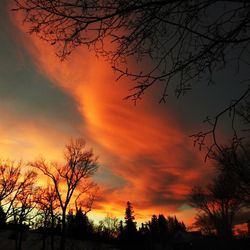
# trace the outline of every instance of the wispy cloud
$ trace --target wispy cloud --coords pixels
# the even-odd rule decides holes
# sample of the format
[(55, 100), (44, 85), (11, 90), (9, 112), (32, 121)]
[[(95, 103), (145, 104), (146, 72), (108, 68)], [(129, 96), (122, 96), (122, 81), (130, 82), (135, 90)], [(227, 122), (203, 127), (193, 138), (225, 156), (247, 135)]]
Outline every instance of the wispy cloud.
[[(169, 108), (158, 110), (157, 104), (147, 97), (135, 107), (131, 102), (122, 101), (128, 90), (128, 84), (126, 78), (118, 83), (115, 80), (114, 73), (107, 62), (101, 58), (97, 58), (84, 48), (80, 48), (70, 56), (68, 60), (62, 63), (55, 55), (52, 47), (35, 37), (29, 37), (25, 34), (25, 30), (19, 18), (15, 18), (15, 23), (23, 32), (23, 36), (18, 39), (24, 40), (23, 44), (31, 55), (38, 70), (51, 81), (73, 98), (82, 117), (82, 123), (78, 126), (81, 133), (94, 148), (96, 153), (100, 156), (101, 168), (96, 177), (102, 191), (101, 196), (95, 207), (97, 211), (105, 213), (109, 210), (121, 215), (126, 201), (130, 200), (139, 211), (138, 216), (141, 218), (152, 213), (172, 213), (180, 214), (187, 220), (193, 215), (192, 211), (185, 207), (187, 194), (195, 183), (204, 182), (212, 170), (204, 168), (202, 156), (193, 148), (192, 142), (175, 118), (175, 114)], [(66, 138), (62, 131), (52, 135), (55, 140), (60, 140), (61, 137)], [(33, 133), (34, 138), (41, 138), (39, 125)], [(22, 134), (30, 134), (30, 126), (26, 127), (22, 124), (27, 129)], [(46, 141), (38, 139), (37, 144), (46, 145)], [(46, 130), (50, 130), (49, 123)], [(36, 150), (32, 145), (31, 150)]]

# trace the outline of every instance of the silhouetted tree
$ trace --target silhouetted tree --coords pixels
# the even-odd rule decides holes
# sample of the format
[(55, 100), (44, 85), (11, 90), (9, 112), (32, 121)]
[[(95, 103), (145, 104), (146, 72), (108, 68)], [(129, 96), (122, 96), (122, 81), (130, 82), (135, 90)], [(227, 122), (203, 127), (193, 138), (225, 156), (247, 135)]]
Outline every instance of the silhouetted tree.
[(238, 190), (238, 184), (232, 176), (227, 175), (220, 173), (213, 181), (212, 183), (205, 188), (197, 187), (193, 188), (192, 192), (190, 196), (190, 203), (193, 207), (197, 208), (201, 216), (213, 225), (219, 238), (224, 242), (229, 242), (232, 237), (232, 231), (233, 221), (237, 212), (242, 208), (242, 201), (238, 197), (239, 188)]
[(6, 215), (2, 207), (0, 205), (0, 229), (1, 229), (5, 228), (6, 224)]
[(205, 214), (199, 214), (195, 217), (195, 221), (194, 225), (195, 227), (200, 229), (202, 233), (202, 234), (210, 236), (214, 234), (216, 230), (214, 225), (210, 218), (210, 217)]
[(157, 215), (159, 216), (153, 215), (151, 219), (151, 220), (144, 224), (144, 222), (142, 225), (139, 229), (139, 234), (141, 242), (140, 244), (143, 245), (143, 249), (159, 249), (157, 248), (165, 249), (169, 246), (172, 245), (173, 248), (175, 243), (175, 238), (178, 234), (186, 232), (186, 228), (184, 223), (178, 220), (176, 217), (168, 216), (167, 218), (162, 214)]
[(99, 223), (98, 229), (101, 234), (108, 240), (112, 239), (116, 239), (118, 237), (119, 233), (123, 231), (123, 227), (119, 221), (118, 218), (111, 216), (107, 215), (103, 220), (102, 219)]
[(128, 200), (127, 205), (127, 206), (125, 210), (125, 227), (124, 225), (122, 236), (121, 234), (122, 244), (125, 246), (131, 248), (136, 245), (137, 235), (136, 223), (134, 222), (135, 218), (134, 215), (134, 211), (131, 203)]
[(168, 216), (166, 219), (163, 214), (159, 214), (159, 216), (153, 215), (151, 219), (148, 224), (151, 236), (153, 241), (156, 242), (160, 243), (165, 244), (169, 239), (174, 237), (176, 233), (181, 232), (185, 232), (186, 228), (184, 223), (179, 221), (176, 217)]
[(119, 223), (119, 236), (120, 240), (122, 240), (124, 233), (124, 228), (122, 219)]
[(164, 215), (163, 214), (159, 214), (158, 219), (159, 236), (159, 240), (162, 242), (163, 242), (168, 238), (169, 232), (169, 227), (168, 222)]
[(138, 235), (139, 239), (138, 237), (140, 248), (138, 249), (145, 249), (143, 250), (152, 249), (152, 239), (150, 231), (148, 224), (149, 223), (142, 223), (141, 226), (138, 231)]
[[(66, 164), (62, 166), (56, 163), (47, 164), (44, 160), (41, 160), (30, 163), (30, 165), (38, 169), (51, 180), (54, 186), (58, 201), (60, 205), (62, 216), (62, 225), (61, 250), (65, 249), (66, 218), (66, 213), (72, 197), (78, 189), (79, 194), (83, 195), (90, 191), (95, 186), (93, 182), (89, 182), (88, 179), (96, 172), (97, 168), (97, 159), (94, 155), (92, 150), (86, 149), (86, 142), (82, 139), (78, 139), (76, 140), (71, 140), (69, 144), (66, 146), (65, 155)], [(93, 199), (92, 195), (89, 199)], [(76, 197), (79, 198), (79, 195)]]
[[(92, 47), (102, 55), (111, 57), (113, 67), (124, 75), (131, 76), (141, 81), (134, 89), (135, 93), (131, 96), (137, 99), (143, 94), (146, 89), (160, 81), (165, 81), (167, 86), (170, 82), (174, 84), (179, 81), (176, 89), (177, 95), (191, 88), (194, 80), (198, 79), (206, 73), (210, 74), (212, 79), (213, 72), (226, 66), (226, 62), (233, 59), (229, 59), (228, 54), (234, 52), (236, 61), (249, 59), (242, 52), (247, 50), (250, 39), (248, 27), (250, 21), (248, 17), (249, 13), (249, 2), (244, 0), (224, 1), (210, 1), (206, 0), (192, 1), (154, 1), (150, 0), (114, 1), (75, 1), (65, 2), (58, 0), (53, 1), (47, 0), (25, 1), (15, 0), (17, 9), (23, 11), (25, 20), (29, 25), (31, 33), (37, 33), (44, 39), (56, 47), (61, 58), (65, 58), (72, 50), (81, 45)], [(128, 70), (117, 69), (117, 64), (132, 56), (142, 60), (147, 60), (149, 56), (154, 63), (150, 67), (139, 73), (132, 73)], [(164, 101), (167, 94), (166, 89), (163, 94)], [(110, 41), (116, 44), (110, 47)]]
[[(35, 183), (37, 175), (34, 171), (29, 171), (23, 175), (22, 178), (23, 178), (22, 183), (26, 184), (22, 186), (21, 192), (20, 192), (16, 195), (12, 205), (12, 216), (14, 224), (16, 228), (16, 249), (18, 250), (22, 250), (23, 232), (25, 227), (29, 227), (28, 222), (32, 220), (33, 220), (36, 215), (37, 214), (32, 214), (32, 212), (37, 204), (33, 201), (35, 200), (35, 195), (37, 187), (36, 188)], [(26, 222), (27, 224), (24, 223)]]
[(86, 213), (83, 212), (81, 208), (76, 211), (75, 215), (74, 215), (72, 210), (70, 210), (67, 216), (67, 235), (69, 235), (71, 237), (82, 240), (85, 239), (90, 239), (90, 238), (93, 233), (93, 226), (89, 220)]
[(168, 226), (169, 234), (173, 236), (175, 234), (178, 232), (184, 232), (186, 231), (186, 227), (184, 223), (177, 220), (176, 216), (168, 216), (167, 220), (168, 224)]
[[(14, 161), (0, 161), (0, 205), (2, 208), (5, 207), (4, 211), (6, 219), (10, 217), (11, 215), (11, 211), (13, 203), (16, 197), (22, 192), (26, 185), (26, 180), (22, 181), (21, 178), (21, 173), (22, 163), (18, 161), (17, 165)], [(29, 181), (28, 179), (27, 182)]]
[(88, 217), (86, 212), (83, 212), (81, 208), (80, 209), (76, 211), (75, 219), (76, 223), (75, 222), (76, 230), (78, 233), (78, 237), (81, 239), (85, 239), (90, 238), (93, 233), (93, 222), (90, 221)]
[[(34, 186), (36, 178), (36, 174), (34, 171), (26, 170), (24, 165), (20, 162), (16, 163), (13, 161), (1, 161), (0, 166), (0, 198), (1, 218), (1, 222), (3, 226), (8, 220), (12, 220), (12, 222), (16, 225), (17, 235), (19, 232), (19, 228), (22, 229), (23, 222), (25, 222), (30, 214), (34, 207), (33, 200), (34, 190)], [(20, 240), (17, 239), (17, 249), (22, 242), (21, 235), (20, 233)], [(22, 168), (22, 173), (20, 172)]]
[(250, 204), (250, 164), (249, 166), (250, 158), (250, 149), (249, 144), (241, 143), (242, 144), (232, 143), (231, 145), (225, 146), (219, 151), (214, 151), (211, 157), (217, 162), (219, 170), (226, 176), (231, 176), (232, 181), (237, 183), (238, 193), (238, 198), (247, 204)]
[(150, 222), (149, 223), (149, 227), (152, 239), (154, 241), (158, 240), (159, 234), (159, 229), (158, 220), (156, 215), (153, 215)]
[(128, 237), (133, 237), (133, 235), (135, 235), (137, 230), (136, 229), (136, 225), (134, 221), (135, 219), (134, 215), (134, 211), (131, 203), (128, 200), (127, 205), (127, 207), (125, 213), (125, 231)]
[(50, 236), (50, 240), (51, 250), (54, 250), (54, 237), (55, 229), (56, 217), (58, 216), (58, 212), (57, 211), (60, 206), (54, 186), (49, 185), (45, 188), (40, 188), (36, 194), (35, 197), (35, 202), (37, 206), (38, 213), (42, 220), (42, 224), (43, 242), (42, 249), (45, 249), (46, 245), (46, 239), (49, 234)]
[[(239, 68), (243, 65), (249, 67), (249, 55), (248, 55), (250, 36), (249, 26), (250, 22), (249, 15), (250, 2), (246, 0), (232, 0), (214, 1), (206, 0), (188, 1), (176, 0), (172, 1), (152, 0), (130, 0), (118, 1), (114, 0), (94, 1), (84, 1), (38, 0), (34, 1), (26, 0), (15, 0), (16, 4), (15, 9), (22, 11), (24, 20), (28, 25), (30, 33), (35, 33), (55, 47), (58, 56), (62, 59), (66, 58), (76, 47), (83, 45), (94, 49), (97, 54), (107, 57), (111, 62), (112, 66), (119, 74), (118, 79), (124, 76), (128, 77), (135, 83), (131, 93), (126, 97), (136, 101), (141, 98), (145, 91), (154, 86), (159, 86), (162, 90), (161, 102), (166, 102), (169, 89), (174, 89), (177, 97), (192, 89), (195, 82), (203, 80), (209, 83), (214, 82), (217, 71), (234, 68), (239, 72)], [(250, 87), (247, 85), (244, 93), (239, 97), (234, 97), (232, 102), (212, 119), (207, 119), (213, 129), (195, 134), (195, 140), (201, 147), (204, 143), (204, 138), (211, 134), (215, 145), (219, 147), (215, 131), (219, 120), (224, 114), (235, 110), (243, 100), (249, 100)], [(137, 69), (133, 66), (127, 64), (132, 61), (136, 61), (138, 65)], [(248, 82), (249, 76), (244, 78)]]

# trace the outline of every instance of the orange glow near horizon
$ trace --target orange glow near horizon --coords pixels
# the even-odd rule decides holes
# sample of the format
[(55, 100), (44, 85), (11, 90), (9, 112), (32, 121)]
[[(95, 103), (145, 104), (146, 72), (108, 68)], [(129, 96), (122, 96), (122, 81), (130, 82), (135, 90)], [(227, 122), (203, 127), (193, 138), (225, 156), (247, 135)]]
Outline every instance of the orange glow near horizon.
[[(193, 185), (205, 181), (205, 176), (211, 172), (208, 168), (202, 170), (200, 165), (203, 161), (202, 156), (194, 150), (192, 142), (181, 127), (174, 115), (167, 107), (164, 114), (154, 111), (154, 106), (159, 104), (150, 102), (150, 97), (145, 96), (145, 99), (136, 106), (122, 98), (127, 94), (128, 85), (125, 79), (116, 83), (114, 74), (109, 65), (104, 59), (95, 57), (92, 52), (80, 47), (64, 62), (60, 62), (56, 56), (53, 47), (34, 36), (26, 35), (20, 16), (16, 16), (13, 21), (22, 32), (22, 36), (18, 38), (29, 52), (38, 71), (75, 100), (83, 121), (79, 129), (79, 135), (85, 138), (89, 145), (93, 147), (95, 152), (99, 156), (100, 168), (97, 180), (101, 190), (100, 198), (94, 206), (93, 211), (97, 216), (111, 214), (123, 219), (124, 209), (128, 200), (132, 202), (138, 219), (142, 221), (149, 218), (153, 214), (162, 213), (166, 215), (176, 215), (186, 223), (191, 224), (194, 216), (194, 211), (185, 205), (186, 197)], [(57, 159), (62, 153), (63, 146), (67, 141), (67, 135), (50, 126), (48, 121), (37, 121), (33, 124), (25, 124), (6, 115), (6, 120), (13, 120), (17, 125), (11, 136), (7, 135), (0, 142), (2, 153), (9, 157), (16, 151), (16, 157), (36, 157), (42, 154), (50, 160)], [(25, 151), (17, 151), (21, 146), (19, 142), (16, 146), (14, 138), (19, 137), (31, 146)], [(103, 177), (102, 172), (108, 172), (107, 177)], [(0, 114), (5, 111), (0, 109)], [(0, 133), (2, 128), (0, 124)]]

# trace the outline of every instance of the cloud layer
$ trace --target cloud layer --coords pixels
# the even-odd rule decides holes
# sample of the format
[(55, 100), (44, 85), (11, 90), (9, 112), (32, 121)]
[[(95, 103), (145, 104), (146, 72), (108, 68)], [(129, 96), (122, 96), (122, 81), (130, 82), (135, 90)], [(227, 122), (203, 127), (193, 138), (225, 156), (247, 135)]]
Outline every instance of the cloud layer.
[[(126, 79), (116, 83), (114, 73), (107, 62), (101, 58), (97, 58), (84, 48), (80, 48), (71, 55), (69, 59), (61, 63), (55, 55), (52, 47), (35, 37), (28, 37), (19, 17), (15, 17), (14, 22), (23, 33), (18, 38), (27, 49), (38, 71), (52, 83), (58, 87), (74, 100), (81, 119), (75, 128), (79, 134), (85, 138), (99, 156), (101, 166), (96, 178), (101, 188), (100, 198), (95, 207), (96, 213), (112, 213), (118, 216), (122, 216), (126, 202), (131, 201), (137, 213), (137, 218), (142, 219), (150, 216), (154, 213), (176, 214), (189, 223), (194, 212), (187, 206), (187, 195), (193, 185), (203, 182), (210, 176), (211, 170), (203, 165), (203, 157), (193, 147), (192, 142), (183, 128), (183, 124), (179, 124), (177, 116), (169, 107), (159, 109), (159, 104), (153, 101), (150, 95), (145, 96), (144, 100), (136, 106), (129, 102), (123, 101), (123, 97), (126, 95), (129, 84)], [(18, 127), (22, 130), (23, 140), (36, 141), (36, 148), (32, 143), (29, 150), (38, 152), (37, 148), (40, 144), (39, 152), (46, 148), (46, 138), (50, 137), (50, 141), (60, 141), (63, 137), (63, 143), (69, 134), (50, 126), (48, 119), (43, 122), (36, 122), (34, 126), (20, 123)], [(43, 152), (51, 158), (58, 156), (58, 146), (50, 145), (49, 149)], [(1, 146), (9, 151), (15, 143), (7, 138), (3, 142), (11, 146)], [(46, 130), (42, 128), (46, 123)], [(12, 119), (6, 117), (7, 121)], [(37, 152), (32, 152), (33, 156)]]

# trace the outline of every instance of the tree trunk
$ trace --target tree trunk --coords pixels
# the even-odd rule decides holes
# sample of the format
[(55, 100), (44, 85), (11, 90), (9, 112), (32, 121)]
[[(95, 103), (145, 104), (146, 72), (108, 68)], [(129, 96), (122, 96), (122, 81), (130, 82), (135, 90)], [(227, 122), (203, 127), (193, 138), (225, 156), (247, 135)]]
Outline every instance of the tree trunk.
[(16, 240), (17, 238), (16, 244), (16, 248), (17, 250), (21, 250), (22, 249), (23, 233), (23, 229), (22, 225), (23, 226), (22, 222), (19, 224), (17, 224), (17, 233)]
[(60, 246), (60, 250), (65, 250), (66, 236), (66, 211), (67, 210), (63, 209), (62, 214), (62, 224), (61, 239)]
[(51, 224), (51, 250), (54, 250), (54, 232), (55, 234), (54, 230), (54, 226), (55, 222), (54, 220), (53, 209), (51, 215), (52, 216), (51, 221), (52, 219)]
[(19, 240), (18, 245), (18, 250), (22, 250), (22, 246), (23, 236), (23, 230), (21, 227), (19, 234), (18, 233), (19, 237), (18, 236)]

